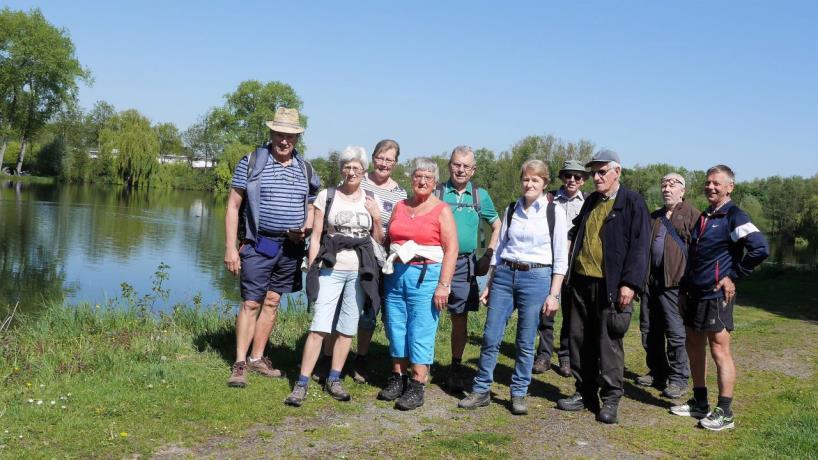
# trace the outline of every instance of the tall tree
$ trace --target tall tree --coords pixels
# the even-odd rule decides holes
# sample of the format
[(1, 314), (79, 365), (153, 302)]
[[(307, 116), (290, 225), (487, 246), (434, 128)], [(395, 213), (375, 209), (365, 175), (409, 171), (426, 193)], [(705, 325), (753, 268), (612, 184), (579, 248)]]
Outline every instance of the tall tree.
[(180, 155), (184, 152), (184, 148), (179, 130), (173, 123), (168, 122), (166, 123), (158, 123), (153, 128), (159, 141), (159, 153), (162, 155)]
[(20, 173), (28, 144), (33, 137), (54, 114), (76, 99), (79, 81), (91, 82), (90, 72), (82, 67), (75, 55), (75, 48), (66, 30), (57, 28), (50, 24), (38, 9), (25, 13), (4, 8), (0, 13), (3, 18), (0, 23), (3, 27), (0, 54), (4, 60), (0, 79), (4, 88), (11, 96), (4, 96), (4, 105), (10, 104), (14, 106), (13, 110), (5, 110), (4, 122), (20, 133), (20, 147), (15, 172)]
[(218, 109), (212, 109), (203, 115), (182, 134), (183, 140), (191, 155), (191, 160), (200, 158), (204, 159), (206, 165), (212, 165), (212, 160), (221, 155), (224, 149), (225, 141), (225, 134), (223, 124), (218, 122), (218, 116), (214, 114)]
[(100, 133), (109, 120), (117, 114), (114, 106), (104, 101), (97, 101), (85, 117), (84, 123), (85, 127), (85, 138), (88, 147), (96, 149), (98, 154), (101, 149), (100, 142)]
[[(250, 80), (240, 83), (236, 91), (225, 95), (226, 101), (224, 107), (215, 110), (213, 114), (218, 123), (222, 125), (231, 137), (228, 141), (237, 141), (246, 145), (260, 145), (268, 139), (268, 130), (265, 126), (265, 121), (272, 120), (277, 108), (282, 107), (294, 108), (301, 111), (303, 103), (292, 87), (285, 83), (274, 81), (265, 83), (255, 80)], [(302, 113), (301, 122), (305, 127), (307, 121), (306, 117)]]
[(136, 187), (149, 181), (151, 176), (158, 168), (159, 140), (148, 119), (135, 110), (126, 110), (116, 115), (105, 125), (100, 134), (100, 140), (102, 148), (100, 160), (108, 155), (113, 155), (118, 176), (130, 187)]

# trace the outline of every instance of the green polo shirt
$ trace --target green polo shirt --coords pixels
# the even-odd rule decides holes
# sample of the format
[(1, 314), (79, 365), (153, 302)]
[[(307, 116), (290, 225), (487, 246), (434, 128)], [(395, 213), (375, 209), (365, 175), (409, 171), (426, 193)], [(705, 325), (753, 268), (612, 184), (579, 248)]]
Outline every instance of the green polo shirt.
[(586, 227), (583, 242), (576, 260), (574, 269), (576, 273), (590, 277), (599, 278), (604, 278), (604, 270), (603, 247), (601, 236), (602, 227), (606, 218), (611, 211), (615, 200), (612, 198), (607, 200), (598, 202), (590, 212), (586, 222)]
[(499, 217), (491, 198), (486, 190), (478, 187), (480, 209), (479, 216), (473, 206), (472, 186), (471, 182), (467, 183), (465, 189), (462, 193), (458, 193), (449, 180), (443, 186), (441, 200), (449, 204), (453, 213), (457, 228), (459, 250), (459, 254), (469, 254), (475, 251), (478, 245), (478, 235), (479, 223), (481, 218), (489, 224), (493, 224)]

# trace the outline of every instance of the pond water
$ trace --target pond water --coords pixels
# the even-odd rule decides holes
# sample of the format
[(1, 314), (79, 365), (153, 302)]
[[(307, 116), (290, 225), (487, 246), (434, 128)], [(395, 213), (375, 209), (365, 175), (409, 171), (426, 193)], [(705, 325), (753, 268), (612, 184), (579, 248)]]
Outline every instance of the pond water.
[[(162, 287), (170, 292), (168, 301), (157, 300), (154, 310), (165, 310), (179, 302), (191, 303), (199, 294), (203, 304), (224, 303), (237, 306), (240, 301), (237, 279), (223, 269), (225, 196), (206, 192), (152, 189), (131, 191), (121, 188), (90, 185), (39, 185), (0, 181), (0, 313), (19, 301), (21, 310), (34, 311), (48, 301), (63, 299), (69, 303), (85, 302), (103, 304), (122, 296), (122, 282), (131, 285), (139, 296), (152, 293), (154, 274), (160, 264), (166, 264), (168, 277)], [(772, 262), (816, 266), (816, 245), (800, 250), (774, 239)], [(302, 296), (285, 297), (284, 306), (296, 304), (302, 300)]]

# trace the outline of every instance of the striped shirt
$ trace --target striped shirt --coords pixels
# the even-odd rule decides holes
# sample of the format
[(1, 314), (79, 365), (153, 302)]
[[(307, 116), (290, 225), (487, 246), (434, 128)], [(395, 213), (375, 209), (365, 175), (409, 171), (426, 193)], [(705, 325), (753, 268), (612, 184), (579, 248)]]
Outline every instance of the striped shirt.
[(370, 181), (367, 175), (364, 175), (361, 182), (361, 188), (365, 190), (370, 191), (380, 200), (381, 206), (381, 219), (384, 235), (387, 234), (389, 225), (394, 207), (396, 203), (407, 198), (407, 191), (398, 185), (391, 189), (386, 189), (378, 186), (373, 182)]
[[(271, 154), (261, 174), (260, 189), (260, 206), (258, 220), (259, 230), (270, 232), (284, 232), (290, 229), (303, 227), (305, 219), (305, 210), (304, 205), (308, 189), (307, 180), (298, 162), (293, 158), (288, 166), (281, 165)], [(231, 187), (242, 190), (246, 189), (248, 174), (248, 160), (246, 156), (241, 159), (236, 167), (232, 180)]]

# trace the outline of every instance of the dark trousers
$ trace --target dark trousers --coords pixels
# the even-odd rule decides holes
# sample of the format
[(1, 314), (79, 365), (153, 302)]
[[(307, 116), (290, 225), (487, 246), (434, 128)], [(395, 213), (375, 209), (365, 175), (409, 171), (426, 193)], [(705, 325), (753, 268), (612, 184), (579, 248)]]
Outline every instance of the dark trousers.
[[(541, 314), (538, 330), (539, 340), (539, 344), (537, 348), (537, 357), (545, 357), (547, 362), (551, 360), (550, 359), (553, 354), (553, 334), (555, 321), (553, 317), (548, 317)], [(560, 361), (569, 360), (569, 327), (568, 323), (570, 303), (567, 298), (564, 298), (561, 306), (562, 314), (562, 323), (557, 354)]]
[(593, 407), (598, 400), (598, 393), (604, 403), (617, 404), (624, 393), (624, 353), (622, 336), (612, 337), (608, 330), (613, 306), (607, 297), (604, 279), (587, 277), (573, 274), (570, 287), (571, 305), (569, 322), (570, 332), (569, 350), (572, 373), (576, 381), (576, 388), (583, 396), (587, 407)]
[(646, 364), (655, 382), (672, 384), (685, 389), (690, 375), (688, 357), (685, 346), (686, 333), (684, 324), (678, 305), (678, 288), (665, 288), (660, 281), (656, 281), (652, 278), (642, 299), (640, 313), (640, 329), (642, 337), (642, 344), (646, 354)]

